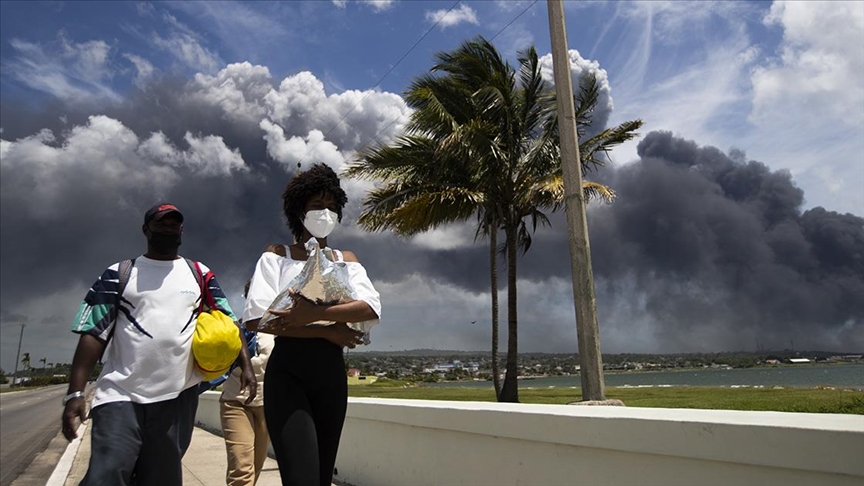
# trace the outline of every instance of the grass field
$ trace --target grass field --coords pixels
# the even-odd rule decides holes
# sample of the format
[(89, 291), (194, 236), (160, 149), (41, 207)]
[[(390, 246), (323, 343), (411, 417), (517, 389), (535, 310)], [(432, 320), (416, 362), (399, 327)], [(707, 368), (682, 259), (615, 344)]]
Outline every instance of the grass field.
[[(864, 414), (864, 391), (814, 388), (791, 388), (775, 389), (753, 388), (687, 387), (649, 388), (630, 388), (606, 387), (606, 398), (619, 400), (632, 407), (684, 408), (822, 413)], [(359, 386), (349, 386), (349, 396), (358, 397), (468, 401), (495, 401), (494, 393), (491, 389), (459, 388), (443, 388), (415, 386), (389, 381), (380, 381), (374, 384)], [(519, 395), (521, 403), (560, 404), (581, 400), (580, 389), (519, 389)]]

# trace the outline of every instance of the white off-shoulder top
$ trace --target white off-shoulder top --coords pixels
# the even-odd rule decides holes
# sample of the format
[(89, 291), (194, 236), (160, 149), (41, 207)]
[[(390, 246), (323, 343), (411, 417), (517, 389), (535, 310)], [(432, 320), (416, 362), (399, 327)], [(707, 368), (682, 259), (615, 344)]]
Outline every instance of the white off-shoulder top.
[[(285, 290), (290, 283), (301, 271), (306, 262), (302, 260), (295, 260), (290, 257), (290, 249), (286, 246), (286, 256), (282, 256), (272, 252), (264, 252), (257, 262), (245, 303), (243, 315), (243, 320), (247, 321), (261, 318), (278, 294)], [(358, 262), (345, 262), (349, 273), (349, 280), (358, 295), (358, 300), (365, 301), (380, 319), (381, 313), (380, 295), (375, 289), (368, 276), (364, 267)], [(338, 261), (344, 261), (341, 252), (337, 250), (332, 250)]]

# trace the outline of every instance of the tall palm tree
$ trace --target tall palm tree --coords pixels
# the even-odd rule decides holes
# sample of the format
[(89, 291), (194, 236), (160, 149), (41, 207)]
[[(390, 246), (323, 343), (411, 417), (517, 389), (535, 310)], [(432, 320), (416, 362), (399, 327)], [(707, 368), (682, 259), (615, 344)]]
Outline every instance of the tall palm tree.
[(29, 352), (25, 352), (22, 358), (21, 357), (21, 362), (25, 369), (27, 371), (30, 367), (30, 356)]
[[(406, 94), (406, 103), (414, 109), (405, 133), (391, 145), (372, 146), (358, 153), (358, 160), (348, 168), (346, 175), (384, 183), (368, 194), (358, 223), (371, 232), (387, 229), (409, 236), (449, 223), (477, 217), (476, 236), (490, 237), (490, 273), (492, 301), (493, 378), (499, 401), (518, 401), (517, 291), (516, 284), (518, 251), (526, 252), (531, 244), (531, 229), (549, 222), (543, 210), (557, 211), (563, 204), (563, 180), (557, 134), (558, 126), (554, 92), (541, 76), (537, 55), (533, 47), (519, 54), (518, 82), (516, 70), (504, 61), (492, 44), (481, 37), (464, 43), (453, 52), (440, 52), (430, 73), (416, 78)], [(508, 285), (508, 346), (504, 384), (498, 384), (497, 355), (497, 255), (500, 250), (506, 256)], [(636, 136), (639, 120), (605, 130), (581, 144), (583, 172), (603, 163), (606, 150)], [(577, 97), (578, 117), (583, 126), (589, 124), (597, 99), (597, 81), (590, 77)], [(584, 187), (586, 195), (611, 200), (615, 194), (603, 185), (589, 182)], [(497, 240), (499, 230), (504, 233), (505, 241), (499, 250)]]

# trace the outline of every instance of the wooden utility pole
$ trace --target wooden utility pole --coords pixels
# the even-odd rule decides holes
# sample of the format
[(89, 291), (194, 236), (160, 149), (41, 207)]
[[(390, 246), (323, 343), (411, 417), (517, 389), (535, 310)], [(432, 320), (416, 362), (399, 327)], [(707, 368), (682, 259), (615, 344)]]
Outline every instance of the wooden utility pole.
[(586, 214), (586, 207), (582, 185), (581, 165), (577, 133), (571, 73), (562, 0), (547, 0), (553, 60), (553, 67), (559, 124), (560, 146), (565, 194), (565, 206), (570, 254), (580, 364), (580, 374), (583, 400), (605, 400), (605, 387), (603, 378), (595, 295)]
[(23, 338), (23, 334), (25, 326), (25, 324), (21, 324), (21, 330), (19, 338), (19, 343), (18, 347), (16, 360), (15, 365), (15, 369), (13, 373), (12, 385), (16, 385), (16, 380), (18, 368), (18, 364), (20, 359), (20, 354), (21, 346)]

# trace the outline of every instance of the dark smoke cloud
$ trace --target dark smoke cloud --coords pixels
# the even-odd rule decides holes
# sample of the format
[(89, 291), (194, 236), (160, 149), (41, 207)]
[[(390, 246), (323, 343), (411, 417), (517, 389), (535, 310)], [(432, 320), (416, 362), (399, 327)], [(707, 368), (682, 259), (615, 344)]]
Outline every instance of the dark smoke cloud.
[[(743, 152), (734, 149), (727, 155), (713, 147), (699, 147), (695, 142), (677, 138), (667, 132), (651, 132), (638, 146), (639, 161), (612, 172), (607, 182), (615, 188), (619, 196), (614, 205), (596, 208), (590, 221), (594, 269), (611, 301), (601, 304), (610, 307), (628, 299), (645, 298), (643, 310), (657, 325), (664, 342), (680, 347), (710, 327), (717, 326), (725, 333), (722, 344), (750, 349), (757, 338), (764, 345), (784, 348), (797, 341), (799, 347), (864, 348), (864, 219), (856, 215), (835, 213), (818, 207), (802, 212), (803, 194), (786, 171), (772, 171), (759, 161), (747, 161)], [(619, 292), (622, 287), (637, 293), (629, 295)], [(633, 315), (634, 323), (645, 320)], [(633, 281), (635, 288), (621, 284)]]

